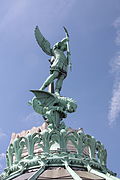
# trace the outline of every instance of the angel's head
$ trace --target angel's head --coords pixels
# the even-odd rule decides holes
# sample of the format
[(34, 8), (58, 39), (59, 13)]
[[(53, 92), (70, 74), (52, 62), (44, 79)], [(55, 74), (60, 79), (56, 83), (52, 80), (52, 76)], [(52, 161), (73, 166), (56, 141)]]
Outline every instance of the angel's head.
[(53, 51), (55, 49), (59, 49), (63, 51), (67, 51), (67, 41), (65, 37), (64, 39), (59, 42), (57, 42), (53, 47)]

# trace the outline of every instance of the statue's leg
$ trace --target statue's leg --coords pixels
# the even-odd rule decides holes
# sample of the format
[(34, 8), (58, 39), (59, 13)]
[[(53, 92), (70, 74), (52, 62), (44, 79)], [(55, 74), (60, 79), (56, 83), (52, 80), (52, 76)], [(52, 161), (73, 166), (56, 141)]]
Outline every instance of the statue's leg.
[(61, 88), (62, 88), (63, 80), (65, 79), (65, 75), (61, 75), (56, 82), (55, 92), (56, 94), (60, 94)]
[(43, 84), (41, 88), (40, 89), (40, 90), (44, 90), (45, 88), (49, 86), (49, 84), (51, 84), (54, 80), (55, 79), (58, 77), (59, 73), (58, 71), (54, 71), (53, 74), (50, 75)]

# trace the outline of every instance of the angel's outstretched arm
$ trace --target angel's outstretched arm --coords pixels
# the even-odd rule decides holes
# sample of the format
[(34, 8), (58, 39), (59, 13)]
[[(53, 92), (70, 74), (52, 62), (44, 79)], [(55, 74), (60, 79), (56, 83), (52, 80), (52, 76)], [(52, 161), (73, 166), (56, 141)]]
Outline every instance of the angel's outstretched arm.
[(60, 43), (66, 43), (70, 40), (68, 39), (70, 38), (66, 37), (60, 41), (62, 42)]

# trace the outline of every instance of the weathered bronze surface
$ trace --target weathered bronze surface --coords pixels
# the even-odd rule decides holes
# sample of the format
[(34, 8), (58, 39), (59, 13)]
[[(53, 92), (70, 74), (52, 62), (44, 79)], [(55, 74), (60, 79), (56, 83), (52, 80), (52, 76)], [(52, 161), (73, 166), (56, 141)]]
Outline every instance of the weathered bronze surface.
[[(70, 60), (70, 56), (69, 41), (69, 36), (66, 28), (64, 26), (64, 29), (66, 33), (66, 37), (62, 40), (61, 41), (56, 43), (51, 49), (51, 47), (50, 43), (46, 40), (42, 34), (37, 26), (35, 30), (35, 36), (37, 41), (39, 45), (46, 54), (52, 56), (50, 60), (49, 61), (51, 65), (50, 68), (50, 75), (43, 84), (40, 89), (40, 90), (44, 90), (47, 87), (52, 83), (53, 83), (55, 79), (57, 79), (55, 87), (55, 92), (58, 96), (59, 95), (62, 87), (63, 81), (66, 78), (68, 70), (68, 66), (71, 64)], [(67, 55), (65, 55), (65, 53), (67, 50)]]
[[(69, 65), (71, 64), (70, 55), (69, 39), (69, 35), (67, 30), (64, 26), (64, 29), (66, 34), (66, 38), (65, 38), (59, 42), (58, 42), (51, 48), (50, 44), (44, 37), (37, 26), (35, 29), (35, 36), (38, 43), (38, 44), (44, 52), (48, 55), (52, 56), (50, 60), (49, 60), (51, 65), (50, 68), (50, 75), (47, 79), (43, 84), (39, 90), (31, 90), (32, 94), (33, 92), (35, 96), (29, 103), (31, 106), (32, 104), (34, 111), (42, 115), (44, 119), (48, 124), (53, 124), (51, 125), (55, 128), (59, 128), (60, 124), (63, 119), (67, 117), (67, 113), (72, 113), (76, 111), (77, 105), (73, 99), (71, 98), (60, 96), (60, 92), (62, 87), (63, 81), (67, 75)], [(43, 90), (48, 86), (51, 85), (52, 89), (48, 92)], [(54, 87), (53, 85), (56, 78), (55, 90), (53, 89)], [(67, 52), (65, 56), (65, 51)]]

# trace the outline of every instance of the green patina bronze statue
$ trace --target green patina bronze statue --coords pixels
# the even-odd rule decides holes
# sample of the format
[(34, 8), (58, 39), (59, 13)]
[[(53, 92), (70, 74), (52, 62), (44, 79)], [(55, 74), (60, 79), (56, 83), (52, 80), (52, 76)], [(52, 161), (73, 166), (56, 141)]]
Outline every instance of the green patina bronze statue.
[[(52, 83), (53, 83), (55, 79), (57, 79), (55, 87), (55, 94), (59, 95), (62, 87), (63, 81), (66, 78), (68, 70), (68, 66), (71, 65), (70, 58), (69, 40), (69, 35), (66, 28), (64, 26), (64, 29), (66, 33), (66, 38), (65, 38), (59, 42), (57, 42), (51, 49), (50, 44), (44, 37), (41, 33), (38, 27), (38, 25), (35, 29), (35, 36), (37, 41), (39, 45), (46, 54), (52, 56), (50, 60), (49, 60), (51, 65), (50, 68), (50, 75), (43, 84), (40, 89), (40, 90), (44, 90), (47, 87)], [(65, 55), (65, 52), (67, 52), (67, 55)]]
[[(69, 40), (69, 35), (67, 30), (64, 26), (65, 34), (66, 32), (66, 37), (62, 40), (61, 41), (56, 43), (51, 49), (50, 44), (47, 40), (46, 40), (39, 30), (38, 26), (36, 26), (35, 31), (35, 37), (39, 45), (46, 54), (52, 56), (50, 60), (50, 74), (39, 90), (31, 90), (31, 91), (35, 96), (29, 103), (37, 113), (41, 114), (46, 122), (50, 125), (51, 124), (53, 128), (53, 129), (57, 128), (59, 129), (62, 123), (61, 124), (62, 119), (67, 117), (67, 113), (71, 113), (76, 111), (77, 106), (75, 102), (72, 98), (65, 97), (61, 97), (60, 95), (61, 87), (62, 89), (63, 80), (66, 78), (69, 66), (71, 67), (70, 55)], [(55, 89), (56, 90), (52, 89), (48, 92), (43, 90), (46, 88), (50, 85), (54, 85), (54, 80), (56, 80)]]

